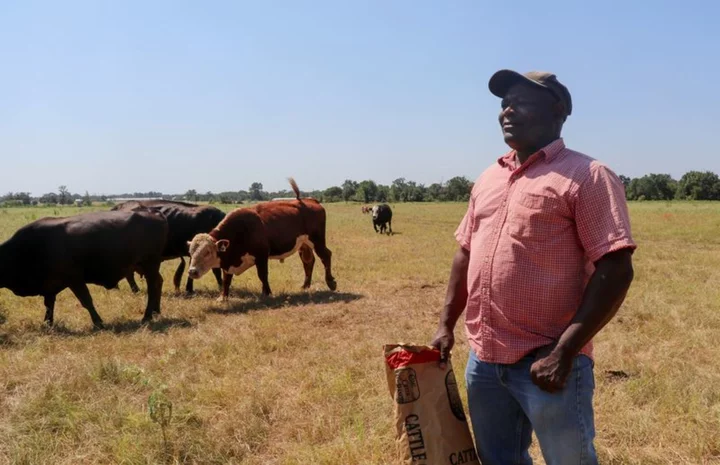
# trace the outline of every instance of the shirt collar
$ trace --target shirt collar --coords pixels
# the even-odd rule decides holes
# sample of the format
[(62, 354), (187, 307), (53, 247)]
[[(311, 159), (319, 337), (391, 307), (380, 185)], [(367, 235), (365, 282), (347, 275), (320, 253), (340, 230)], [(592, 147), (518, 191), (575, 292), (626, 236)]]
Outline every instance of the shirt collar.
[[(544, 159), (547, 163), (557, 157), (565, 148), (564, 140), (562, 138), (558, 138), (535, 153), (538, 153), (544, 155)], [(518, 167), (517, 165), (516, 154), (515, 150), (511, 150), (497, 160), (500, 166), (514, 169)]]

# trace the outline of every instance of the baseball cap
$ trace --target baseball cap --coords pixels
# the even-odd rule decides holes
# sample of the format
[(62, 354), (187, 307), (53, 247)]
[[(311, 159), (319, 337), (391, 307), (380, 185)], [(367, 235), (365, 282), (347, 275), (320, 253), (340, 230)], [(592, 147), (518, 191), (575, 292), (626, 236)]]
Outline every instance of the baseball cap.
[(503, 99), (509, 88), (518, 83), (525, 82), (545, 89), (551, 92), (558, 100), (564, 104), (566, 111), (566, 115), (570, 115), (572, 111), (572, 101), (571, 96), (567, 88), (561, 83), (557, 79), (556, 75), (550, 72), (532, 71), (523, 74), (510, 70), (504, 69), (496, 72), (490, 79), (489, 86), (491, 93)]

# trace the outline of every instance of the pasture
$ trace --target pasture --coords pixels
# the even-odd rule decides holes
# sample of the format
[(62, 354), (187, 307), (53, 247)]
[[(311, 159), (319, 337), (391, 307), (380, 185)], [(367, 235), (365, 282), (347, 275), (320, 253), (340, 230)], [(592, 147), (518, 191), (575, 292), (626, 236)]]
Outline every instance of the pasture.
[[(318, 260), (310, 292), (302, 292), (303, 270), (298, 256), (270, 264), (270, 284), (275, 295), (263, 300), (254, 269), (234, 280), (229, 304), (217, 304), (218, 289), (210, 273), (197, 282), (195, 297), (175, 296), (171, 283), (177, 260), (163, 263), (164, 285), (161, 316), (147, 328), (139, 325), (146, 294), (132, 295), (124, 280), (117, 291), (90, 286), (97, 309), (108, 329), (93, 332), (89, 316), (68, 289), (58, 296), (53, 330), (44, 328), (42, 298), (20, 298), (0, 289), (0, 463), (24, 464), (177, 463), (218, 464), (343, 464), (380, 465), (393, 463), (392, 402), (386, 386), (381, 345), (393, 342), (428, 343), (436, 327), (455, 244), (452, 235), (466, 208), (465, 204), (394, 204), (393, 237), (374, 234), (370, 216), (361, 214), (359, 205), (328, 204), (328, 240), (339, 291), (327, 292)], [(596, 339), (596, 443), (602, 464), (720, 464), (720, 203), (635, 203), (631, 205), (634, 237), (640, 246), (635, 256), (635, 279), (624, 307)], [(76, 214), (79, 208), (0, 209), (0, 240), (5, 240), (19, 227), (42, 216)], [(172, 415), (164, 432), (149, 414), (149, 397), (172, 401)], [(453, 360), (461, 390), (468, 346), (460, 323)]]

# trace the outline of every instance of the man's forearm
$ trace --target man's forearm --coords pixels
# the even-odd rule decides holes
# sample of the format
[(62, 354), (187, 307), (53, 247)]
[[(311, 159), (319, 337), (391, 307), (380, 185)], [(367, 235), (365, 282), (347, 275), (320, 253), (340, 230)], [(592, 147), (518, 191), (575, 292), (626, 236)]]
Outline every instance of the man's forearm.
[(556, 350), (560, 351), (564, 356), (573, 357), (613, 318), (624, 300), (633, 278), (633, 271), (630, 251), (623, 250), (609, 254), (597, 262), (596, 269), (587, 286), (579, 309), (575, 316), (560, 338), (556, 346)]
[(454, 257), (443, 310), (441, 314), (440, 322), (440, 326), (452, 330), (466, 306), (468, 296), (467, 285), (467, 275), (469, 260), (469, 253), (466, 249), (460, 248), (456, 253)]

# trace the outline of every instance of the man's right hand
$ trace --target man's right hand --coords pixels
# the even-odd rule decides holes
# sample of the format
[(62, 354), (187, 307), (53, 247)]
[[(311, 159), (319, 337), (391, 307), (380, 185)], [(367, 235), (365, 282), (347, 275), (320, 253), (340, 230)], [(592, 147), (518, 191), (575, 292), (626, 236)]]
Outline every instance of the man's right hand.
[(437, 348), (440, 352), (440, 368), (445, 369), (449, 356), (450, 352), (454, 345), (454, 334), (453, 330), (443, 326), (440, 326), (437, 331), (432, 342), (429, 344), (433, 347)]

